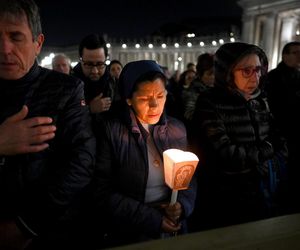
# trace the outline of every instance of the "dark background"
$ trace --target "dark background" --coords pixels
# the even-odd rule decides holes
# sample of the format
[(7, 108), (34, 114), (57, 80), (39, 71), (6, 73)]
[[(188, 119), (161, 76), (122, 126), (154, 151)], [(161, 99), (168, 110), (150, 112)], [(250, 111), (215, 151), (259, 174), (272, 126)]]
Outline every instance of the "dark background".
[(223, 31), (230, 31), (233, 26), (240, 27), (242, 11), (236, 0), (187, 0), (183, 1), (165, 0), (92, 0), (75, 1), (63, 0), (58, 1), (48, 0), (35, 0), (40, 8), (43, 30), (46, 39), (45, 46), (65, 46), (78, 44), (83, 37), (88, 34), (94, 32), (107, 35), (114, 38), (138, 38), (144, 38), (155, 35), (159, 35), (163, 37), (172, 36), (177, 36), (186, 32), (194, 32), (198, 35), (207, 35), (216, 34)]

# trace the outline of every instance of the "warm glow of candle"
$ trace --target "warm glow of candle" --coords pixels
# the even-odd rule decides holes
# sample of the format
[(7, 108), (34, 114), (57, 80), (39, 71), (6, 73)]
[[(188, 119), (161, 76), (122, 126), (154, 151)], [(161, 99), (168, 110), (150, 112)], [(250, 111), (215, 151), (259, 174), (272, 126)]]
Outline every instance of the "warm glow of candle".
[(194, 153), (180, 150), (178, 149), (169, 149), (164, 151), (163, 155), (164, 161), (164, 166), (165, 182), (171, 189), (176, 190), (180, 190), (187, 189), (194, 173), (199, 161), (198, 157)]

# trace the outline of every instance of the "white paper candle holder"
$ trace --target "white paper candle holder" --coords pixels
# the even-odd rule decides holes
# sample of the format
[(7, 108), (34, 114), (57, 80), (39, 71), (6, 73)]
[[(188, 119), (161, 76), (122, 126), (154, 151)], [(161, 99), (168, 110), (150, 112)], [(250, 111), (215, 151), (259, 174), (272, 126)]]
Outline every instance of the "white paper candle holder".
[(178, 190), (182, 190), (187, 189), (195, 171), (199, 161), (198, 157), (194, 153), (177, 149), (169, 149), (163, 152), (164, 168), (165, 182), (172, 190), (171, 204), (175, 203), (177, 199)]

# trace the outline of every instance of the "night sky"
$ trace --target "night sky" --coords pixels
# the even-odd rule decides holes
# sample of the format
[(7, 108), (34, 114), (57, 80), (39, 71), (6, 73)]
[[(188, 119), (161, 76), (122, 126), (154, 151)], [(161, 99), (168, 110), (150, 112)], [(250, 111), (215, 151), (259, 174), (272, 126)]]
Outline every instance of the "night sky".
[(190, 0), (186, 1), (162, 0), (94, 0), (74, 1), (62, 0), (58, 1), (48, 0), (35, 0), (40, 8), (43, 30), (46, 39), (44, 46), (61, 46), (74, 45), (78, 44), (83, 37), (88, 34), (94, 32), (102, 34), (106, 34), (110, 37), (121, 38), (141, 38), (146, 37), (156, 32), (164, 25), (172, 23), (180, 23), (185, 20), (201, 19), (212, 20), (225, 20), (231, 18), (240, 20), (242, 10), (237, 4), (235, 0)]

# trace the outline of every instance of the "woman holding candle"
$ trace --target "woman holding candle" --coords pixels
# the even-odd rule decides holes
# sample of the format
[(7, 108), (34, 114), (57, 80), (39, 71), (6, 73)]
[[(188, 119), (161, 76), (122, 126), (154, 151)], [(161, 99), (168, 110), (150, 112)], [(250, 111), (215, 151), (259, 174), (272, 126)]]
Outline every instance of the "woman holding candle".
[(146, 60), (129, 62), (123, 69), (120, 78), (120, 91), (124, 104), (117, 117), (103, 122), (103, 118), (98, 121), (95, 127), (95, 132), (98, 139), (98, 150), (94, 184), (96, 192), (96, 201), (98, 209), (103, 212), (107, 223), (108, 238), (117, 245), (159, 238), (166, 233), (170, 234), (186, 230), (184, 220), (192, 213), (195, 197), (195, 184), (193, 180), (189, 189), (179, 192), (177, 202), (173, 205), (169, 205), (171, 193), (164, 180), (164, 173), (162, 156), (164, 151), (170, 148), (175, 148), (186, 150), (187, 142), (185, 129), (182, 123), (175, 119), (167, 116), (164, 112), (164, 107), (166, 100), (166, 78), (157, 62)]

